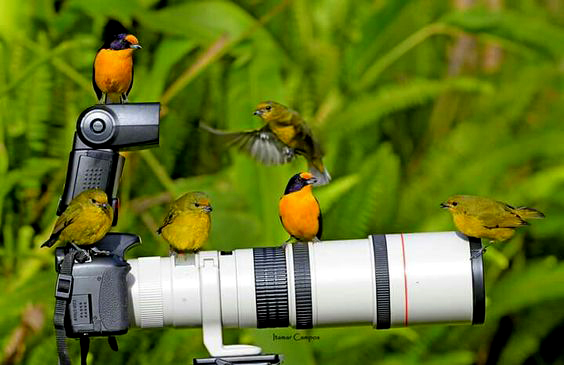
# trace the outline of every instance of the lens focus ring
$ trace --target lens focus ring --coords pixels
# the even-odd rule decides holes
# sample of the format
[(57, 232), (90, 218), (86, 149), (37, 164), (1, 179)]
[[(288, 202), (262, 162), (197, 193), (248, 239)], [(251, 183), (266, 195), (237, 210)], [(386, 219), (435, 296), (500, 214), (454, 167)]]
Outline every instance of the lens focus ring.
[(388, 259), (386, 235), (372, 235), (372, 240), (374, 252), (375, 268), (376, 298), (376, 312), (377, 317), (376, 326), (377, 329), (388, 329), (391, 325), (390, 285)]
[(257, 320), (257, 328), (280, 327), (289, 327), (289, 319), (288, 288), (285, 249), (282, 247), (262, 247), (253, 249), (255, 280), (256, 308)]

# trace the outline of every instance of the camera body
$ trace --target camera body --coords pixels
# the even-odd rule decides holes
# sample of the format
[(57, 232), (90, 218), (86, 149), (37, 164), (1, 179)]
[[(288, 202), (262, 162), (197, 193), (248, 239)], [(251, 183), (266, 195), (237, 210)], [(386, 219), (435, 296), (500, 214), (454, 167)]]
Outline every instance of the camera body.
[[(102, 336), (108, 336), (125, 334), (130, 326), (126, 278), (131, 268), (124, 258), (125, 251), (141, 242), (139, 237), (132, 234), (110, 233), (96, 244), (96, 248), (105, 254), (91, 256), (90, 260), (75, 263), (72, 268), (72, 292), (68, 300), (68, 314), (65, 326), (67, 337)], [(60, 247), (55, 250), (56, 272), (60, 272), (62, 262), (69, 248), (65, 247)]]
[(134, 104), (118, 104), (96, 105), (86, 109), (79, 116), (74, 137), (73, 147), (70, 154), (64, 191), (59, 203), (57, 215), (61, 214), (75, 196), (85, 190), (98, 188), (105, 191), (114, 211), (114, 220), (113, 225), (117, 224), (119, 203), (117, 197), (117, 191), (125, 160), (118, 152), (122, 150), (140, 149), (157, 146), (159, 142), (159, 123), (160, 103), (136, 103)]

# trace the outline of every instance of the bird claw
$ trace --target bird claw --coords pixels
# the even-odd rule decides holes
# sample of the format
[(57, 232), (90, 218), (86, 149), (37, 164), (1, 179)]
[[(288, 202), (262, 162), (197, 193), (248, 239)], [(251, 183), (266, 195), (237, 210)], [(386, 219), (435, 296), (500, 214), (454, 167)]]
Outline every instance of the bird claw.
[(290, 236), (280, 247), (284, 249), (286, 249), (287, 246), (292, 244), (293, 243), (297, 242), (297, 241), (294, 237)]
[(100, 250), (100, 249), (96, 247), (92, 247), (90, 250), (91, 253), (95, 256), (110, 256), (111, 254), (111, 252), (106, 250)]
[(79, 263), (85, 263), (93, 261), (91, 256), (87, 251), (87, 250), (81, 248), (74, 243), (71, 242), (71, 245), (78, 251), (78, 255), (76, 256), (75, 257), (75, 261)]
[(480, 250), (475, 252), (471, 255), (470, 260), (472, 260), (478, 258), (478, 257), (483, 255), (486, 251), (486, 248), (481, 248)]
[(284, 155), (287, 159), (292, 159), (294, 156), (294, 150), (288, 147), (284, 147), (282, 151)]

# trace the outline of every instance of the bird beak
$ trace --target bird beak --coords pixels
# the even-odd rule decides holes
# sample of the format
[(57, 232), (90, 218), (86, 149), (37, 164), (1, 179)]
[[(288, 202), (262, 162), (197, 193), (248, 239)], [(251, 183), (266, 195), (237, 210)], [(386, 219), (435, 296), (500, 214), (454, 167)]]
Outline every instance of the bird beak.
[(212, 212), (212, 210), (213, 210), (211, 206), (207, 205), (209, 206), (205, 206), (204, 205), (203, 210), (208, 213)]
[(446, 209), (450, 207), (448, 204), (443, 202), (443, 203), (440, 204), (440, 207), (444, 209)]
[(101, 208), (106, 209), (107, 209), (108, 205), (107, 203), (100, 203), (102, 204), (98, 204)]
[(141, 49), (142, 47), (141, 45), (137, 44), (132, 44), (130, 47), (130, 48), (135, 49)]
[(254, 115), (261, 116), (263, 112), (262, 110), (255, 110), (253, 114)]
[(319, 181), (318, 180), (316, 177), (312, 177), (312, 178), (306, 180), (307, 183), (311, 185), (315, 184)]

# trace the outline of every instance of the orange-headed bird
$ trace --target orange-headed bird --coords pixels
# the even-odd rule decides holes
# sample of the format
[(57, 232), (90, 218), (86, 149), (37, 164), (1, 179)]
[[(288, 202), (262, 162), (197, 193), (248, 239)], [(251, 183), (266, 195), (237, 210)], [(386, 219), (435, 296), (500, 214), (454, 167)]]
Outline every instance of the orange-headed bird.
[(319, 204), (317, 200), (312, 193), (312, 185), (317, 182), (317, 178), (308, 172), (303, 172), (293, 176), (289, 181), (286, 187), (284, 194), (279, 203), (279, 214), (283, 226), (290, 236), (300, 241), (306, 242), (320, 240), (322, 233), (322, 216)]
[(317, 179), (316, 185), (323, 185), (329, 183), (331, 176), (322, 162), (323, 152), (320, 145), (313, 135), (311, 130), (299, 113), (273, 101), (265, 101), (258, 104), (254, 112), (266, 124), (261, 128), (253, 130), (238, 132), (226, 132), (217, 130), (203, 124), (200, 126), (204, 129), (227, 139), (227, 144), (236, 145), (259, 161), (267, 165), (272, 165), (288, 163), (297, 155), (301, 155), (306, 158), (309, 170)]
[(112, 40), (107, 42), (101, 47), (97, 53), (94, 61), (92, 81), (94, 89), (100, 103), (108, 103), (108, 97), (110, 103), (127, 103), (129, 93), (133, 83), (133, 54), (134, 50), (142, 48), (138, 40), (133, 34), (120, 33)]

